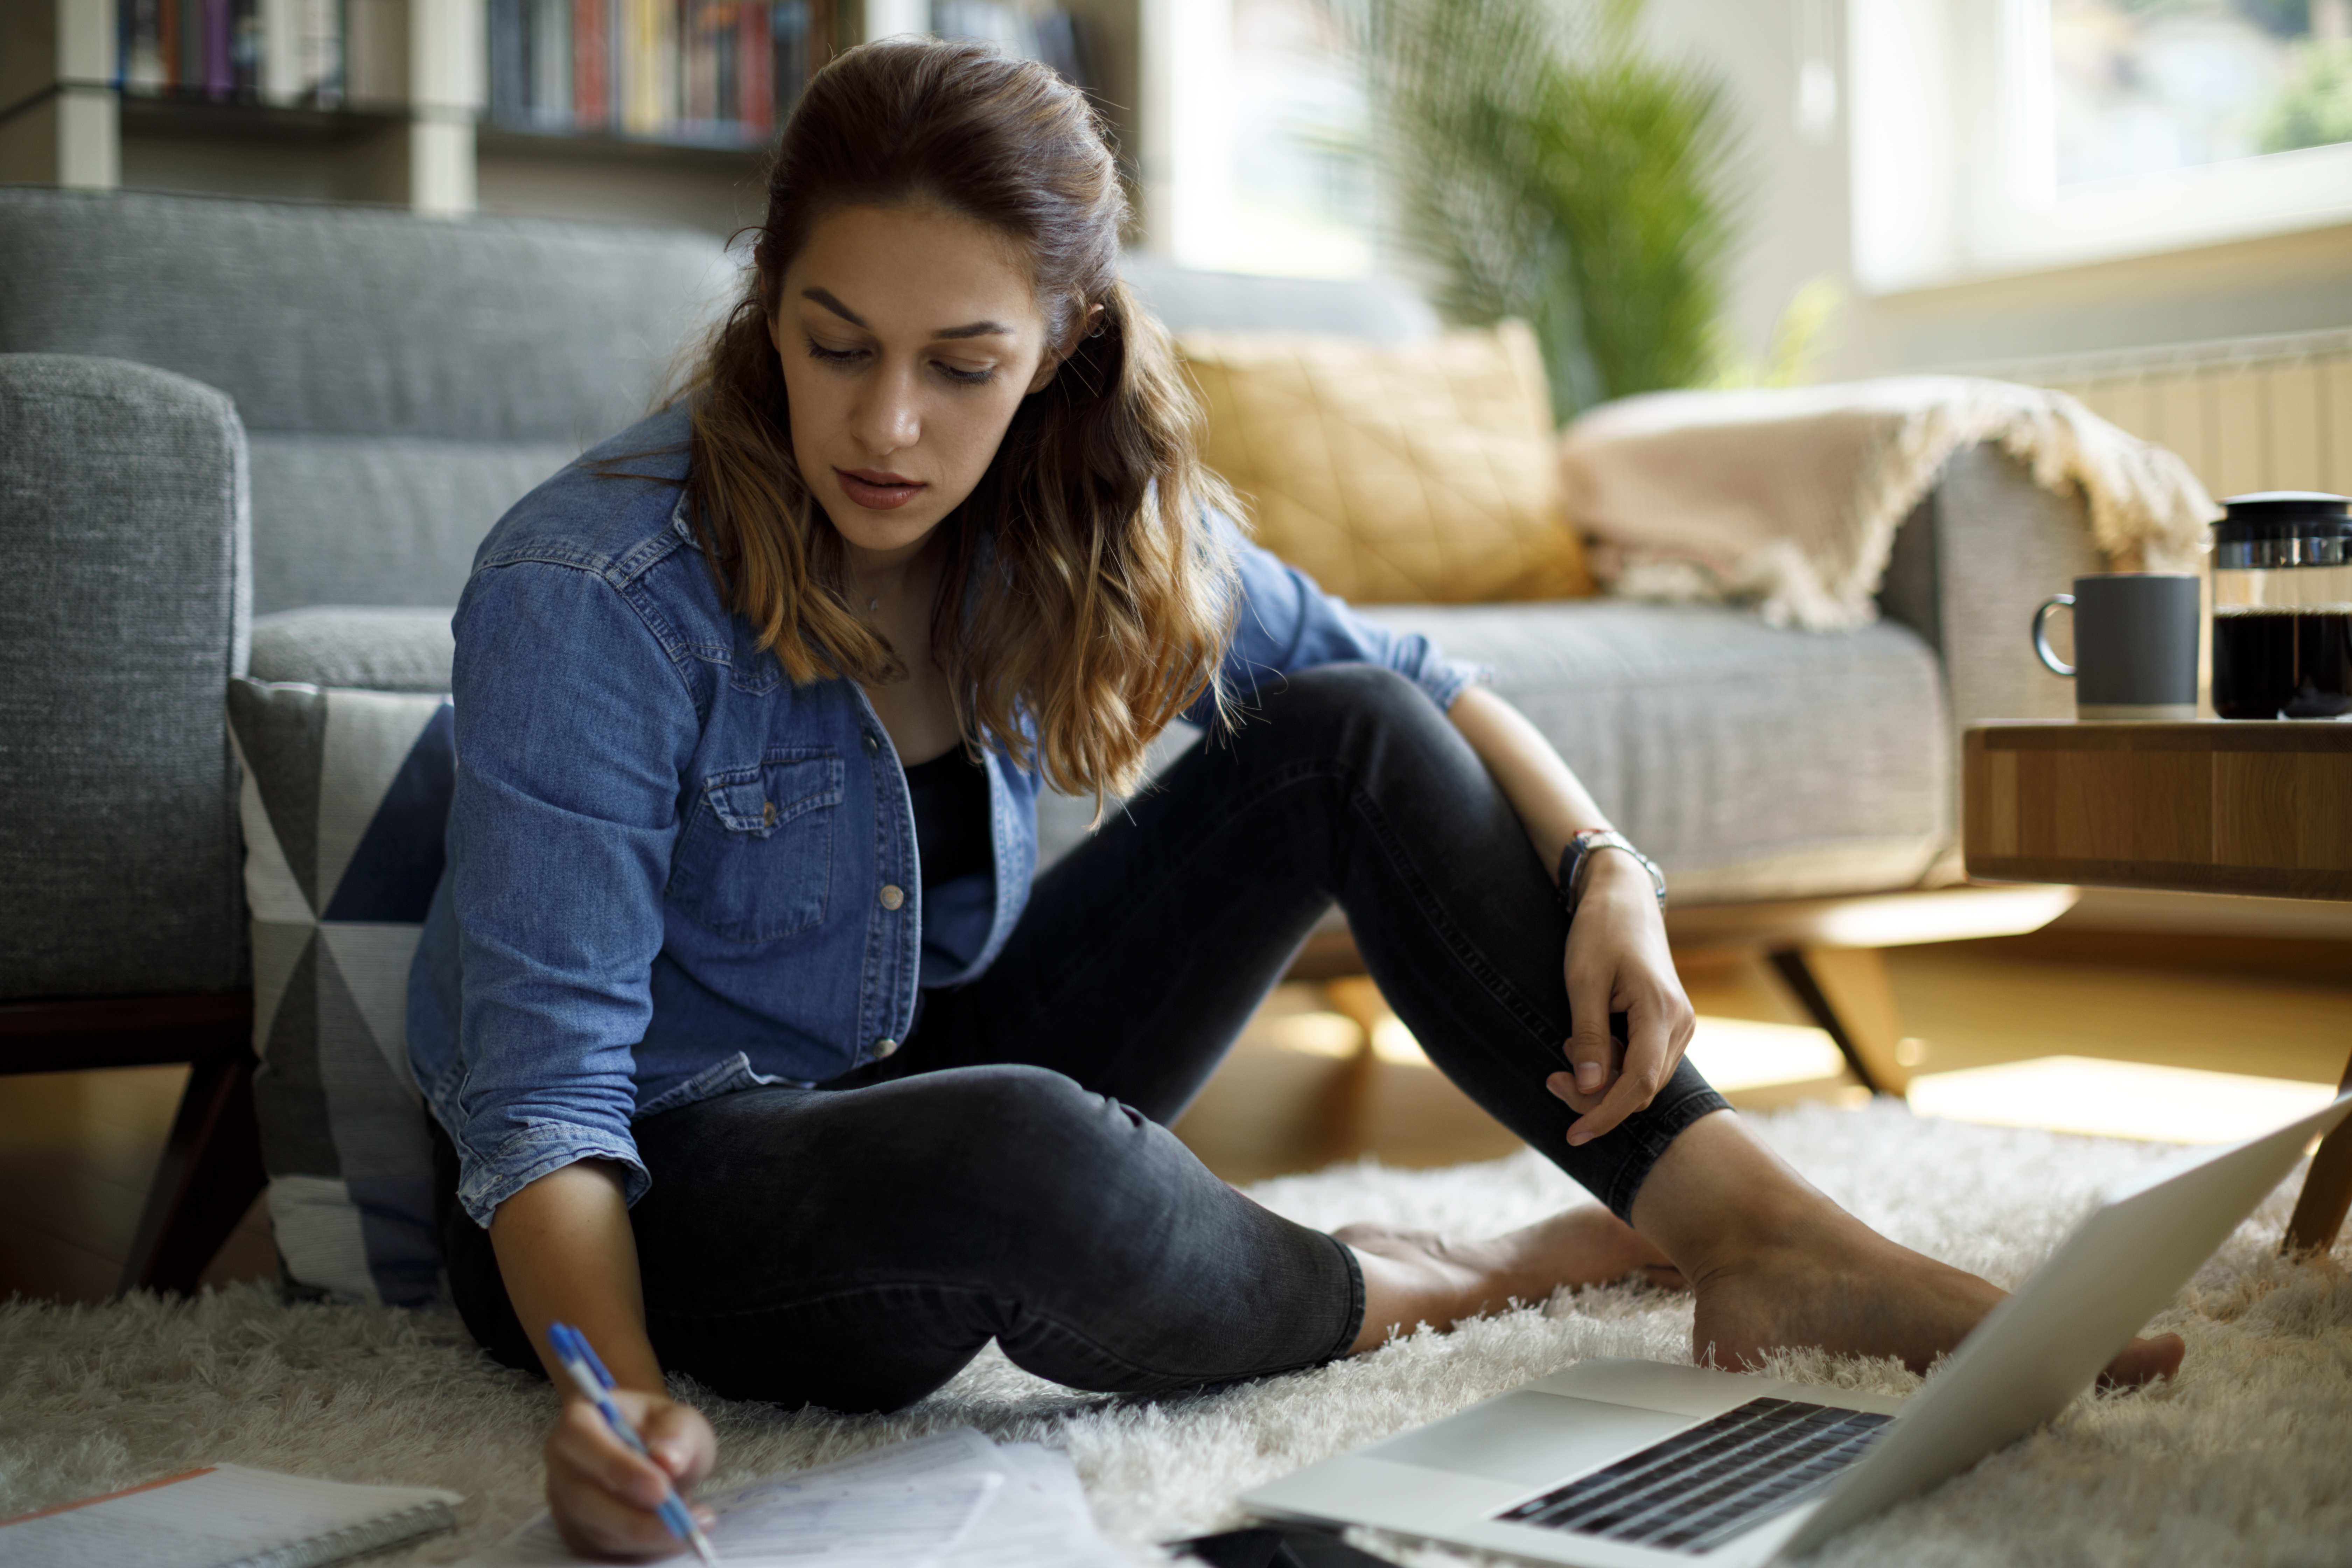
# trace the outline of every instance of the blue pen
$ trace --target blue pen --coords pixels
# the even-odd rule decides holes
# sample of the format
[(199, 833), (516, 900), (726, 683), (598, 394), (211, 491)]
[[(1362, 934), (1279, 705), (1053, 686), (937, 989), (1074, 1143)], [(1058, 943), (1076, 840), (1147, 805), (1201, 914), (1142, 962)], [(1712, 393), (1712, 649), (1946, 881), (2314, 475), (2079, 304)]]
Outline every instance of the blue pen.
[[(652, 1459), (644, 1441), (606, 1392), (617, 1385), (581, 1331), (559, 1322), (549, 1325), (548, 1336), (552, 1349), (584, 1396), (593, 1403), (614, 1435), (635, 1454)], [(664, 1523), (675, 1535), (690, 1545), (704, 1563), (717, 1567), (718, 1556), (704, 1533), (673, 1488), (657, 1510)]]

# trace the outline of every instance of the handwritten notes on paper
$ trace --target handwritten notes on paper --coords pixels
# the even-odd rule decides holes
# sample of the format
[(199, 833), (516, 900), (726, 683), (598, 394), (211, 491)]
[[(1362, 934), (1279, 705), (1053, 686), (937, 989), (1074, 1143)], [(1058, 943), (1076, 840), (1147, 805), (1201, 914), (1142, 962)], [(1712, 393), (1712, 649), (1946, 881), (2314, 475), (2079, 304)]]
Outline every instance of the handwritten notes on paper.
[[(724, 1563), (791, 1568), (1127, 1568), (1139, 1560), (1099, 1532), (1067, 1458), (1036, 1445), (997, 1446), (973, 1428), (957, 1428), (815, 1468), (768, 1479), (722, 1494), (703, 1494), (696, 1500), (719, 1516), (707, 1532)], [(562, 1543), (549, 1517), (542, 1515), (489, 1551), (468, 1559), (459, 1568), (546, 1568), (585, 1562)]]

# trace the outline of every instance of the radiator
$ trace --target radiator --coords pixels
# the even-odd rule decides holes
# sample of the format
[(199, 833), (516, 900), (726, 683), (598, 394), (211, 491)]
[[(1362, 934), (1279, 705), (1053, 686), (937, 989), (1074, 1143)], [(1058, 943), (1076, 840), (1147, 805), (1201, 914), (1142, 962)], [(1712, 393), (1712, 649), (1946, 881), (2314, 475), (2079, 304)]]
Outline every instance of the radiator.
[(2275, 489), (2352, 493), (2352, 329), (2167, 346), (2091, 355), (2060, 356), (1969, 366), (1965, 373), (2070, 392), (2099, 415), (2130, 433), (2167, 447), (2185, 459), (2214, 498)]

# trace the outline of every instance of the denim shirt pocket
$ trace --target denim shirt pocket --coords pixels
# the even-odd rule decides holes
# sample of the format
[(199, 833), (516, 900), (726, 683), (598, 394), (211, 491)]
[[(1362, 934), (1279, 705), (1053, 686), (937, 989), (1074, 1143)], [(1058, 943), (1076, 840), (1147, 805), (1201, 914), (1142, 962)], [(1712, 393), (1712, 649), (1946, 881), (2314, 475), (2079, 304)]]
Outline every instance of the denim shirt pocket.
[(772, 748), (760, 763), (708, 774), (675, 856), (669, 892), (686, 916), (724, 939), (762, 943), (821, 924), (825, 919), (837, 805), (844, 798), (845, 765), (833, 747)]

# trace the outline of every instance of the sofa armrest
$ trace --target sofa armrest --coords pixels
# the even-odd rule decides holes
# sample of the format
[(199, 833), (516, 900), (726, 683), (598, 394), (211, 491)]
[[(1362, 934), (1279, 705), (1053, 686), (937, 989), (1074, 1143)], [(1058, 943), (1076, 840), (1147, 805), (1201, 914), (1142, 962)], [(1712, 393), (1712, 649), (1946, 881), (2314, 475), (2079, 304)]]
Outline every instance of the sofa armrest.
[(242, 424), (227, 395), (181, 375), (120, 360), (47, 354), (0, 354), (0, 548), (11, 567), (0, 613), (0, 998), (227, 990), (241, 983), (245, 952), (237, 778), (226, 725), (225, 682), (247, 668), (250, 590), (247, 449)]
[(2044, 668), (2031, 648), (2030, 626), (2036, 608), (2052, 595), (2069, 591), (2075, 575), (2110, 570), (2092, 537), (2080, 495), (2056, 495), (2037, 486), (2024, 468), (1997, 446), (1987, 443), (1955, 452), (1934, 489), (1899, 529), (1879, 598), (1882, 613), (1912, 627), (1936, 648), (1944, 665), (1954, 724), (1962, 729), (1995, 719), (2073, 717), (2073, 685)]
[[(2050, 595), (2069, 591), (2074, 575), (2109, 569), (2092, 537), (2082, 496), (2055, 494), (2038, 486), (2025, 468), (1994, 443), (1984, 443), (1956, 451), (1933, 488), (1899, 528), (1878, 597), (1882, 614), (1912, 628), (1936, 649), (1943, 668), (1954, 731), (1952, 752), (1957, 771), (1966, 728), (1997, 719), (2073, 718), (2073, 684), (2045, 670), (2031, 647), (2030, 628), (2035, 610)], [(1947, 850), (1927, 881), (1955, 881), (1960, 876), (1957, 822)], [(1951, 798), (1955, 813), (1961, 807), (1960, 783), (1956, 771)]]

